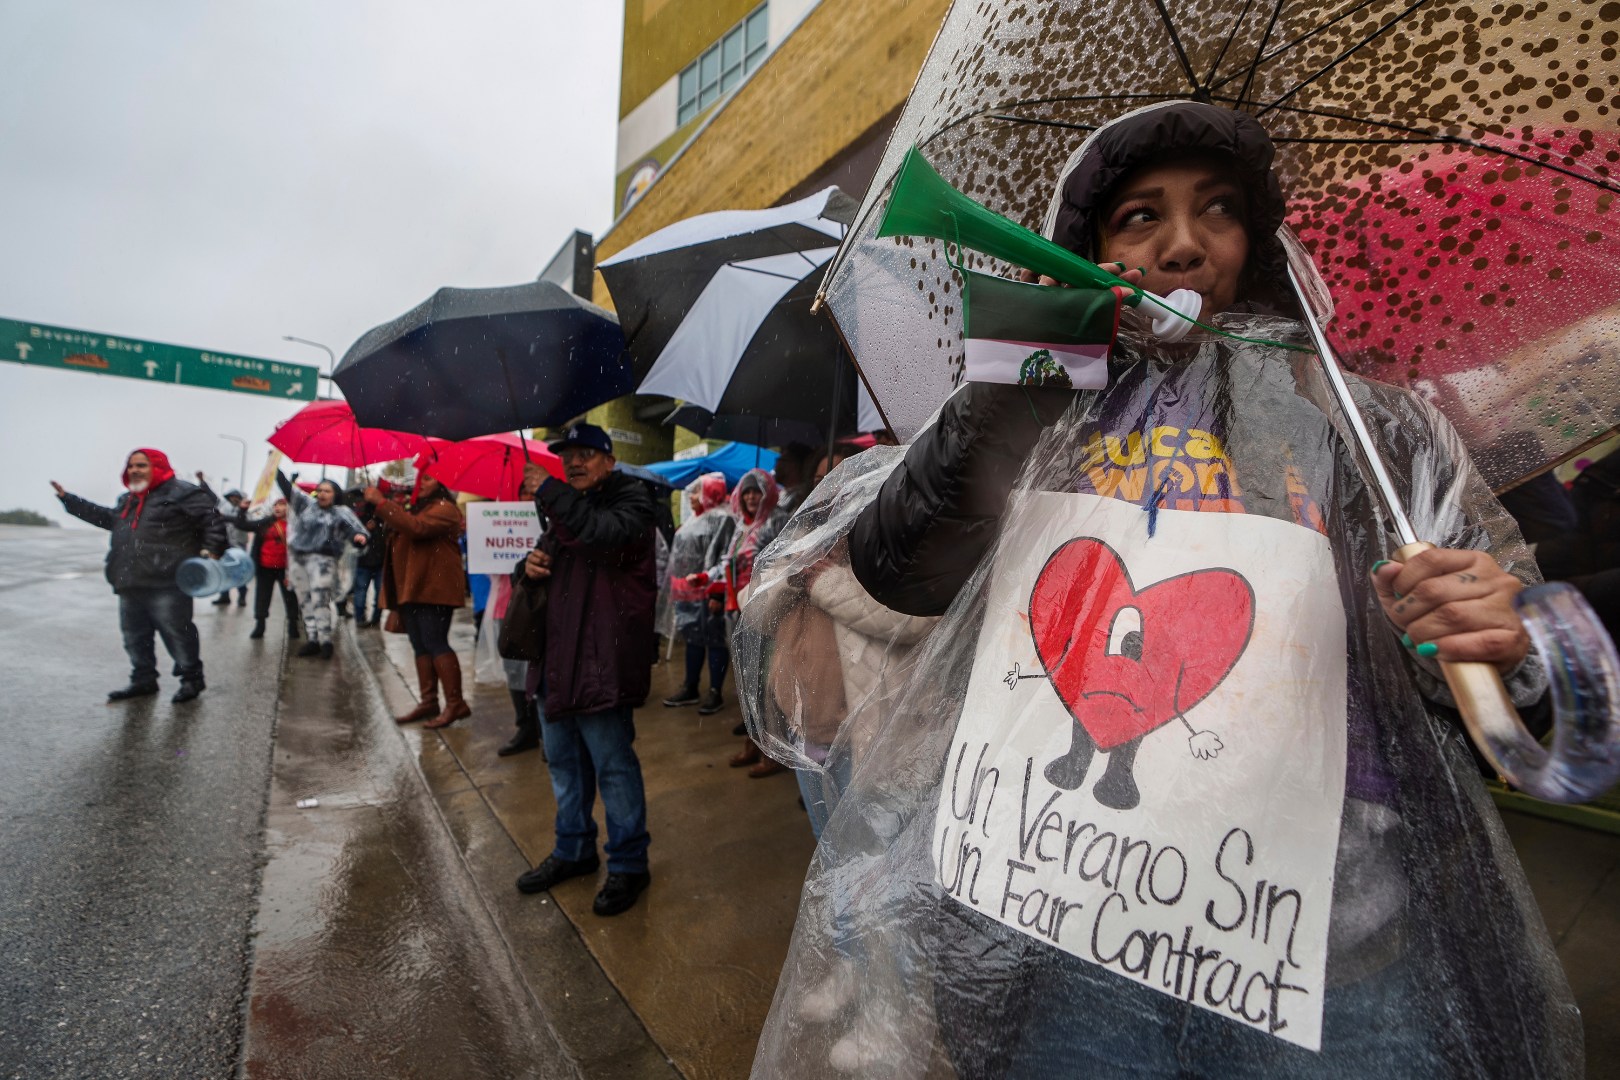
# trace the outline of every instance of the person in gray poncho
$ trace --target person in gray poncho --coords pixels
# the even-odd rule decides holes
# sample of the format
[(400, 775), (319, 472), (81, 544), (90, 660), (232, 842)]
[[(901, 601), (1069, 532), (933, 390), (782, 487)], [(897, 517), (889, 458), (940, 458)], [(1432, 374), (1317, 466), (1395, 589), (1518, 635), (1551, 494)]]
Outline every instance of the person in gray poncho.
[(312, 496), (304, 492), (283, 474), (277, 472), (277, 482), (290, 507), (289, 559), (288, 576), (294, 587), (304, 621), (307, 640), (296, 654), (303, 657), (318, 656), (329, 660), (333, 654), (333, 607), (338, 585), (338, 560), (351, 545), (365, 545), (369, 534), (352, 511), (342, 504), (340, 491), (333, 481), (321, 480)]

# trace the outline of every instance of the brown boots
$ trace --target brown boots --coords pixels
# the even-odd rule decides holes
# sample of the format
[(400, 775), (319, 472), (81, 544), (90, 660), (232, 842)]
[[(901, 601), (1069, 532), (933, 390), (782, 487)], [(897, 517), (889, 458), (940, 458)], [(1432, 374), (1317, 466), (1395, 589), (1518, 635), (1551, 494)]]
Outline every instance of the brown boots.
[(415, 660), (420, 689), (420, 703), (406, 714), (394, 717), (397, 724), (406, 724), (438, 716), (440, 708), (437, 693), (438, 679), (432, 656), (416, 655)]
[(431, 663), (444, 690), (445, 702), (443, 710), (436, 718), (424, 725), (425, 729), (437, 730), (447, 727), (456, 721), (471, 716), (471, 709), (462, 697), (462, 674), (458, 656), (452, 652), (431, 658)]

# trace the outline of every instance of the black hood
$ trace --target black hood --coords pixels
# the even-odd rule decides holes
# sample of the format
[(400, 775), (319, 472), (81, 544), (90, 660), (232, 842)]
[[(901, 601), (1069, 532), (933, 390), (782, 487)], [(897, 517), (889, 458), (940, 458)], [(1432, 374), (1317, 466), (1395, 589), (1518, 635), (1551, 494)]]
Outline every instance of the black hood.
[(1229, 161), (1248, 196), (1246, 210), (1251, 253), (1238, 308), (1265, 313), (1296, 313), (1286, 275), (1286, 257), (1276, 234), (1287, 209), (1279, 182), (1271, 169), (1276, 149), (1267, 131), (1249, 114), (1198, 102), (1178, 101), (1151, 106), (1128, 114), (1097, 129), (1071, 157), (1064, 170), (1046, 222), (1047, 235), (1061, 245), (1088, 258), (1097, 258), (1098, 220), (1110, 195), (1127, 176), (1145, 166), (1193, 155), (1206, 155)]

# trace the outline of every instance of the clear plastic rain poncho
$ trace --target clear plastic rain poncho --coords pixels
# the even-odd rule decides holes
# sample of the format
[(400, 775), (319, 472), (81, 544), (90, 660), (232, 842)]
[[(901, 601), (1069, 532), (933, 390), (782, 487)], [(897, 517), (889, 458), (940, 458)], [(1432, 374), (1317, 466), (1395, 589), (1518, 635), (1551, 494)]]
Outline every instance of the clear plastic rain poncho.
[[(754, 1065), (755, 1076), (1294, 1077), (1577, 1076), (1582, 1071), (1581, 1023), (1543, 923), (1434, 667), (1403, 649), (1368, 584), (1368, 570), (1392, 547), (1311, 354), (1196, 335), (1177, 347), (1122, 333), (1105, 390), (1068, 392), (970, 384), (957, 393), (1038, 416), (1039, 438), (1006, 498), (995, 537), (937, 620), (891, 612), (859, 586), (851, 547), (873, 542), (918, 493), (896, 467), (928, 447), (931, 427), (906, 448), (870, 450), (835, 469), (761, 559), (733, 648), (752, 736), (771, 757), (834, 779), (841, 794), (806, 878), (795, 935)], [(1538, 579), (1531, 557), (1441, 416), (1405, 391), (1359, 380), (1353, 384), (1421, 533), (1446, 547), (1484, 548), (1526, 582)], [(1246, 337), (1301, 342), (1297, 321), (1229, 314), (1218, 325)], [(921, 578), (953, 556), (928, 532), (902, 557)], [(1535, 655), (1506, 681), (1520, 705), (1541, 697), (1546, 678)], [(963, 468), (955, 508), (999, 499)]]
[[(724, 473), (712, 472), (700, 476), (687, 485), (682, 496), (683, 522), (675, 534), (659, 599), (657, 627), (669, 639), (678, 634), (689, 640), (695, 635), (702, 636), (709, 622), (706, 617), (708, 585), (696, 586), (687, 582), (689, 576), (710, 571), (735, 528), (735, 520), (727, 508), (727, 485)], [(694, 516), (686, 516), (694, 499), (700, 508)], [(724, 647), (723, 631), (719, 631), (720, 640), (711, 643)]]

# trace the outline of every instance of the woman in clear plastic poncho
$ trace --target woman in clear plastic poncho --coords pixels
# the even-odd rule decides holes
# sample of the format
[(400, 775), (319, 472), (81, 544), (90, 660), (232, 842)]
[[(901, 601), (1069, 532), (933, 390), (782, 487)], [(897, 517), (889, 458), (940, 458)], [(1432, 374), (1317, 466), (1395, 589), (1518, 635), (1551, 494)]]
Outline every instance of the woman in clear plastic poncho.
[[(668, 602), (668, 615), (660, 615), (659, 625), (680, 636), (685, 647), (685, 677), (682, 687), (663, 703), (670, 707), (698, 705), (705, 715), (719, 710), (722, 703), (722, 689), (730, 658), (722, 598), (710, 595), (718, 587), (709, 583), (705, 574), (715, 553), (724, 547), (735, 528), (735, 520), (727, 511), (727, 480), (721, 472), (703, 474), (686, 487), (683, 492), (690, 512), (674, 536), (661, 602)], [(699, 682), (706, 659), (711, 684), (706, 699), (699, 696)]]
[[(1536, 568), (1444, 418), (1404, 390), (1352, 380), (1420, 533), (1443, 547), (1403, 566), (1379, 561), (1393, 547), (1310, 354), (1202, 334), (1170, 347), (1126, 328), (1112, 353), (1106, 389), (1085, 391), (975, 384), (962, 387), (909, 447), (860, 455), (815, 493), (761, 564), (734, 650), (751, 722), (768, 752), (801, 768), (817, 768), (795, 716), (772, 708), (797, 661), (777, 629), (809, 600), (803, 581), (843, 565), (875, 601), (912, 616), (942, 616), (921, 645), (893, 644), (911, 669), (902, 686), (848, 705), (845, 727), (873, 731), (818, 848), (803, 894), (795, 937), (755, 1062), (755, 1075), (1162, 1076), (1573, 1076), (1582, 1072), (1580, 1021), (1534, 902), (1457, 723), (1436, 659), (1495, 661), (1520, 707), (1540, 701), (1547, 679), (1507, 601)], [(1128, 276), (1160, 294), (1185, 286), (1204, 294), (1204, 320), (1249, 339), (1304, 341), (1284, 272), (1287, 237), (1269, 137), (1248, 116), (1179, 102), (1135, 112), (1096, 132), (1069, 162), (1046, 225), (1049, 235), (1084, 255), (1144, 269)], [(845, 964), (857, 971), (833, 1011), (822, 991)]]

